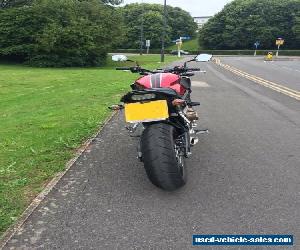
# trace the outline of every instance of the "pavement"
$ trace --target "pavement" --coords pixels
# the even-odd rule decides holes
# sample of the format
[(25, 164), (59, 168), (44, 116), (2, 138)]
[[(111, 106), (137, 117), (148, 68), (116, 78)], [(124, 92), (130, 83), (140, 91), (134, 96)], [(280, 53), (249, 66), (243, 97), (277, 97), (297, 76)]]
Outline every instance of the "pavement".
[[(91, 145), (33, 213), (3, 249), (203, 249), (300, 249), (300, 169), (300, 102), (290, 97), (232, 73), (212, 62), (199, 64), (203, 70), (207, 70), (207, 74), (198, 74), (194, 77), (193, 100), (200, 101), (202, 105), (197, 109), (200, 114), (199, 128), (209, 129), (210, 134), (200, 136), (200, 143), (193, 148), (194, 155), (187, 160), (188, 170), (188, 184), (176, 192), (165, 192), (154, 187), (147, 179), (143, 166), (136, 158), (136, 150), (137, 138), (129, 137), (124, 127), (122, 112), (115, 116), (96, 138)], [(295, 242), (294, 247), (192, 247), (192, 234), (294, 234)], [(247, 58), (227, 58), (220, 59), (234, 66), (277, 82), (295, 89), (299, 87), (300, 73), (282, 68), (299, 69), (299, 62), (285, 62), (266, 64)], [(196, 67), (199, 63), (190, 66)]]

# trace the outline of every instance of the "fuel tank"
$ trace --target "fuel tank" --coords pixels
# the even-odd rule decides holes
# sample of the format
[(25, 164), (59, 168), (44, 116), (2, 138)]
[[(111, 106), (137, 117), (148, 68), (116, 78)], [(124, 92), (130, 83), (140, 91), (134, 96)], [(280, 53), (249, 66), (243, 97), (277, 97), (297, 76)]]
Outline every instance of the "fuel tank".
[(136, 83), (142, 86), (147, 89), (150, 88), (169, 88), (173, 89), (180, 95), (184, 95), (184, 94), (186, 90), (180, 83), (180, 78), (178, 75), (170, 73), (157, 73), (155, 74), (147, 75), (142, 77), (137, 80), (136, 79)]

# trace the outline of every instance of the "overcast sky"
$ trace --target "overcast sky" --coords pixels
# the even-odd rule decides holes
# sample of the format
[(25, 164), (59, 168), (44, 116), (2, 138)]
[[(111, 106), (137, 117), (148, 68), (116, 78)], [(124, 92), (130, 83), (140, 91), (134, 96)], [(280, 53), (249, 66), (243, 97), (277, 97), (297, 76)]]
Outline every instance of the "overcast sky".
[[(167, 0), (167, 4), (175, 7), (179, 7), (191, 13), (192, 16), (210, 16), (215, 14), (221, 10), (224, 6), (226, 4), (232, 1), (230, 0)], [(137, 2), (139, 3), (143, 2), (152, 3), (156, 3), (163, 4), (164, 0), (124, 0), (125, 4)]]

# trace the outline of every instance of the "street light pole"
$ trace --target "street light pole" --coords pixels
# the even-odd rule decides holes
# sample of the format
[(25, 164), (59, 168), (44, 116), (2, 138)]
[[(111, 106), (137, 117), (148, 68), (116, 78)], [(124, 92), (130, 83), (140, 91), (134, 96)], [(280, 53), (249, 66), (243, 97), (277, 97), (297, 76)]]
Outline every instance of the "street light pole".
[(161, 62), (164, 62), (165, 56), (165, 39), (166, 35), (167, 23), (167, 7), (166, 0), (164, 0), (164, 18), (162, 38), (162, 42), (161, 55)]
[(142, 0), (142, 18), (141, 16), (142, 20), (141, 23), (140, 38), (140, 55), (144, 54), (143, 53), (144, 37), (144, 5)]

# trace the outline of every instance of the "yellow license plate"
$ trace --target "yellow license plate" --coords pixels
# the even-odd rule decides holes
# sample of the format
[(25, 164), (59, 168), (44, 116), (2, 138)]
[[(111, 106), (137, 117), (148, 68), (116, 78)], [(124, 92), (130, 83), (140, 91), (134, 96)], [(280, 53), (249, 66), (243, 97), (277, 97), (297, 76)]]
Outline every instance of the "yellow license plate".
[(125, 116), (126, 122), (132, 123), (141, 122), (148, 122), (153, 121), (166, 120), (169, 116), (167, 101), (165, 100), (157, 100), (159, 101), (154, 101), (142, 103), (133, 103), (125, 104)]

